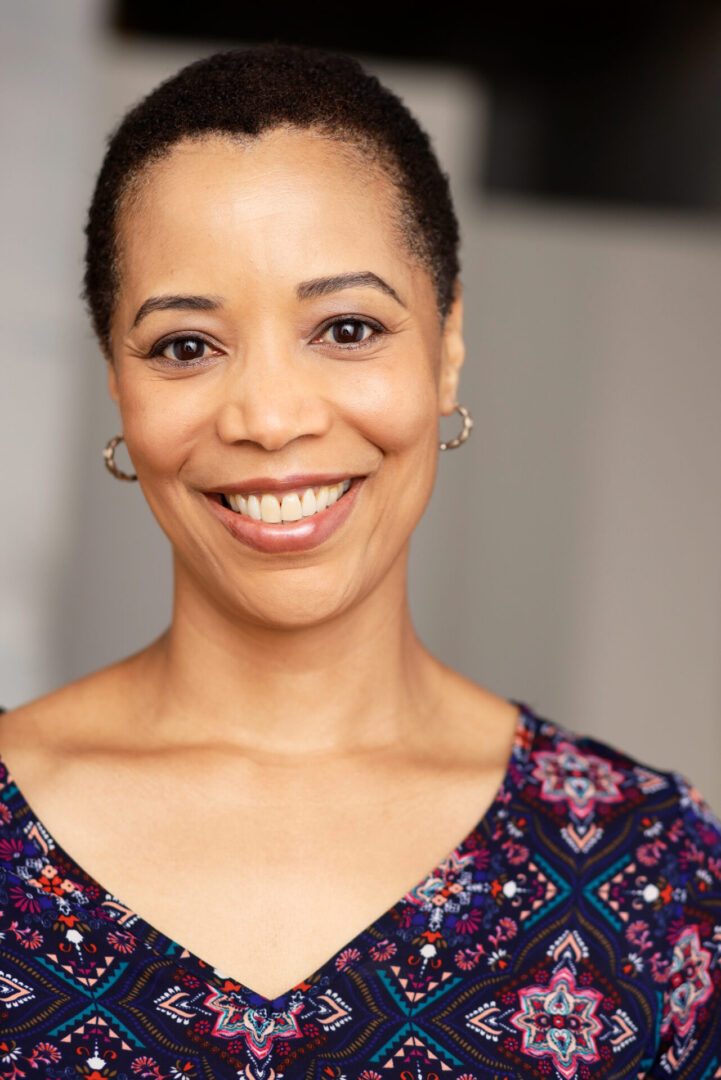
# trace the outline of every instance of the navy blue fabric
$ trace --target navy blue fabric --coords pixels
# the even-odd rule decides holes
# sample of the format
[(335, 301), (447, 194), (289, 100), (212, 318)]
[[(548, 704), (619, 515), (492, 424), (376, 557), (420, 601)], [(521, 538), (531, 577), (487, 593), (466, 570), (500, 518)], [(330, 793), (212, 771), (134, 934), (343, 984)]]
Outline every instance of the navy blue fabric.
[(0, 1078), (34, 1078), (241, 1080), (496, 1080), (707, 1079), (721, 1076), (721, 827), (697, 792), (680, 776), (648, 767), (609, 747), (551, 724), (523, 706), (508, 772), (491, 806), (442, 863), (301, 983), (272, 1001), (205, 962), (144, 920), (79, 866), (38, 819), (0, 760)]

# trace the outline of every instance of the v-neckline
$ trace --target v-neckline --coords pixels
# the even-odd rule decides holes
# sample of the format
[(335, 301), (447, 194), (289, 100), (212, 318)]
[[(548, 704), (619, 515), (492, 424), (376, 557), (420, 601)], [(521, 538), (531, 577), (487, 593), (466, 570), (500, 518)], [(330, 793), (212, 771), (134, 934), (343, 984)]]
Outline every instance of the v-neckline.
[[(84, 869), (57, 840), (35, 812), (19, 788), (0, 751), (0, 796), (14, 811), (21, 810), (23, 822), (29, 818), (48, 847), (48, 861), (52, 861), (50, 855), (54, 851), (65, 868), (79, 878), (83, 888), (91, 887), (102, 897), (93, 909), (93, 915), (129, 931), (138, 942), (160, 957), (171, 960), (187, 968), (196, 976), (216, 983), (220, 989), (241, 993), (252, 1007), (280, 1011), (294, 992), (306, 990), (326, 976), (326, 985), (341, 976), (343, 969), (338, 963), (343, 954), (354, 952), (374, 927), (392, 917), (410, 894), (419, 892), (430, 879), (443, 877), (446, 868), (471, 851), (480, 833), (489, 833), (489, 826), (500, 810), (505, 810), (514, 781), (514, 769), (520, 758), (528, 759), (540, 719), (531, 708), (520, 701), (508, 699), (518, 710), (510, 754), (503, 777), (491, 801), (478, 821), (444, 858), (415, 883), (392, 905), (355, 934), (311, 973), (280, 994), (270, 998), (254, 990), (240, 980), (202, 958), (147, 921)], [(120, 918), (114, 917), (104, 909), (107, 905), (122, 913)]]

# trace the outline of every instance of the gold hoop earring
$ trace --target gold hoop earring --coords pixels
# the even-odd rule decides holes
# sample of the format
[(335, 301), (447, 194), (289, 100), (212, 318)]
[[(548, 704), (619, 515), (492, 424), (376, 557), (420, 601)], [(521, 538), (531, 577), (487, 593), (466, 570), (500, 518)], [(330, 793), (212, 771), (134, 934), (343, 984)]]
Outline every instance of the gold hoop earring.
[(116, 449), (120, 442), (124, 441), (124, 435), (118, 435), (109, 440), (103, 451), (103, 456), (107, 469), (118, 479), (123, 481), (132, 482), (137, 481), (137, 475), (124, 472), (116, 464), (114, 458)]
[(473, 425), (473, 420), (467, 408), (460, 404), (456, 403), (454, 407), (461, 415), (463, 419), (463, 427), (459, 435), (447, 442), (442, 442), (438, 445), (441, 451), (456, 448), (468, 439)]

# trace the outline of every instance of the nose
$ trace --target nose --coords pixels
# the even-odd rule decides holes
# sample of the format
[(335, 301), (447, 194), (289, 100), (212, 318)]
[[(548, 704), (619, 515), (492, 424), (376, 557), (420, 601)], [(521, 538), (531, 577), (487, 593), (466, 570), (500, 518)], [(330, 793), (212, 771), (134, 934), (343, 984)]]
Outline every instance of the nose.
[(216, 429), (221, 440), (227, 444), (250, 440), (268, 451), (277, 451), (293, 440), (306, 435), (321, 435), (328, 431), (332, 420), (332, 409), (328, 397), (328, 387), (319, 371), (300, 351), (272, 347), (247, 353), (236, 363), (228, 365), (216, 418)]

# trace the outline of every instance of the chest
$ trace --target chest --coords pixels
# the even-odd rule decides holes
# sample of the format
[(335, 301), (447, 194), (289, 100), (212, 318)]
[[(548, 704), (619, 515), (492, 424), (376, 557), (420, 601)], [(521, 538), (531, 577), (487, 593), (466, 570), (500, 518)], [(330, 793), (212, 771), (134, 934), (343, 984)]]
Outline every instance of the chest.
[(316, 972), (428, 875), (473, 828), (493, 798), (500, 776), (458, 777), (455, 785), (427, 778), (423, 784), (399, 780), (400, 792), (390, 798), (361, 796), (349, 799), (335, 785), (306, 794), (298, 791), (296, 801), (246, 798), (237, 800), (179, 799), (156, 785), (155, 794), (127, 806), (127, 784), (108, 781), (93, 800), (92, 831), (72, 814), (70, 802), (50, 810), (55, 835), (76, 863), (124, 905), (176, 944), (270, 1000)]

